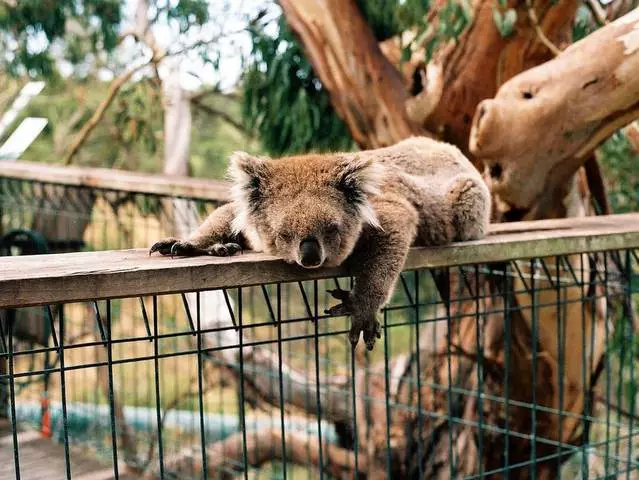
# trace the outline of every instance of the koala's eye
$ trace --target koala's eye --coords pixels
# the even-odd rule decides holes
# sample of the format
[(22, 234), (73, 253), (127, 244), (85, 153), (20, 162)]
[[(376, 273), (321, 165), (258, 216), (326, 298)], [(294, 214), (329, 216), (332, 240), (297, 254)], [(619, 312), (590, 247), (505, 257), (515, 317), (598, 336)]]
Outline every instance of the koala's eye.
[(326, 233), (331, 234), (338, 234), (340, 231), (339, 223), (338, 225), (336, 222), (329, 222), (326, 226)]
[(292, 233), (287, 231), (283, 231), (278, 234), (279, 239), (284, 242), (289, 242), (293, 239), (293, 235)]

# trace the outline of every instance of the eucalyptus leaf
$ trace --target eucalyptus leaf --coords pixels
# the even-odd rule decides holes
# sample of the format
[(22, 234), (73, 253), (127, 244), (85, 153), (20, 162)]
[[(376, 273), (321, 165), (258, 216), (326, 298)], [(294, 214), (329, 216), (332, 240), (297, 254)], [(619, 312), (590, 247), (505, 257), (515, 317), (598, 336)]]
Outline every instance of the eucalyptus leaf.
[(500, 33), (501, 34), (503, 27), (503, 17), (501, 12), (495, 5), (493, 8), (493, 20), (497, 28)]
[(493, 8), (493, 19), (497, 29), (502, 37), (507, 37), (513, 34), (514, 32), (517, 19), (517, 12), (513, 8), (506, 10), (503, 14), (495, 5)]
[(506, 11), (503, 17), (503, 21), (502, 25), (503, 27), (502, 36), (506, 37), (512, 35), (515, 29), (517, 18), (517, 11), (511, 8)]

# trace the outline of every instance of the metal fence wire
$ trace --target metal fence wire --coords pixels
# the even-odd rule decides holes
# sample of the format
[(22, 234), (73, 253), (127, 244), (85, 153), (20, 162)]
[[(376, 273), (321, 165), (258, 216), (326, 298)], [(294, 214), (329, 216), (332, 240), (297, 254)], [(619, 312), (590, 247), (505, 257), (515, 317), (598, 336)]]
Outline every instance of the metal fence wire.
[[(619, 250), (528, 258), (504, 252), (500, 261), (405, 270), (389, 305), (380, 312), (384, 335), (372, 352), (350, 346), (347, 339), (349, 318), (325, 315), (325, 309), (335, 302), (329, 291), (350, 288), (350, 277), (272, 282), (203, 291), (182, 290), (170, 295), (137, 295), (124, 291), (117, 297), (0, 310), (0, 464), (0, 478), (369, 478), (373, 479), (488, 478), (639, 478), (636, 359), (639, 353), (634, 318), (639, 307), (638, 251), (622, 245)], [(210, 201), (190, 199), (186, 210), (177, 209), (169, 196), (0, 178), (0, 236), (18, 228), (42, 231), (56, 251), (146, 247), (154, 240), (175, 230), (177, 212), (187, 211), (199, 218), (216, 206)]]

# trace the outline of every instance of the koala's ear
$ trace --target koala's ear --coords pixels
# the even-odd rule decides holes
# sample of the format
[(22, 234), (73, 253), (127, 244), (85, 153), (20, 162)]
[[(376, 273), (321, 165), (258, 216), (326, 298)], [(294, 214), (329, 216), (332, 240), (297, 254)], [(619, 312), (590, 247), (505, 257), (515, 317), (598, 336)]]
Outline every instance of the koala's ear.
[(370, 158), (362, 158), (356, 155), (342, 157), (338, 163), (336, 188), (343, 192), (347, 202), (355, 206), (358, 210), (364, 222), (377, 228), (381, 228), (374, 209), (370, 201), (369, 197), (374, 196), (380, 193), (380, 188), (384, 174), (384, 168), (380, 163)]
[(247, 205), (250, 209), (255, 208), (261, 199), (263, 187), (268, 175), (268, 168), (265, 157), (256, 157), (244, 152), (239, 151), (234, 153), (230, 158), (229, 175), (233, 181), (233, 194), (234, 200)]
[(337, 178), (336, 187), (343, 192), (347, 200), (351, 203), (356, 204), (360, 204), (366, 201), (368, 196), (377, 195), (383, 178), (383, 170), (382, 165), (370, 158), (362, 158), (357, 155), (349, 155), (341, 158), (338, 164)]

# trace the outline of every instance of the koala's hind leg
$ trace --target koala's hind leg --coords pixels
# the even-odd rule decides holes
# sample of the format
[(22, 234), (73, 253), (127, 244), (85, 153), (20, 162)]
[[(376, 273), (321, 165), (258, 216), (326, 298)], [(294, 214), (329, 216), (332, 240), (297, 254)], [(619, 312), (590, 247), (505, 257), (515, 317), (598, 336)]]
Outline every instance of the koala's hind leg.
[(235, 209), (233, 204), (226, 204), (214, 210), (198, 229), (193, 232), (187, 239), (182, 240), (171, 237), (158, 241), (151, 246), (149, 253), (159, 252), (163, 255), (190, 256), (210, 255), (219, 256), (230, 256), (242, 250), (245, 246), (243, 238), (233, 233), (231, 225), (235, 215)]
[(454, 231), (454, 240), (461, 241), (480, 239), (486, 234), (490, 220), (491, 202), (490, 192), (487, 186), (480, 178), (470, 177), (458, 177), (449, 188), (446, 194), (446, 198), (451, 208), (452, 216), (452, 224)]

